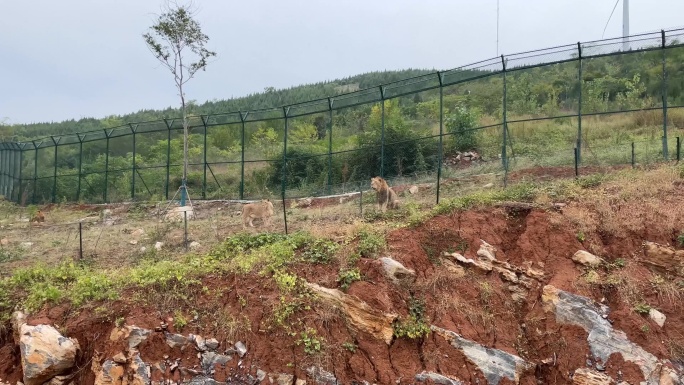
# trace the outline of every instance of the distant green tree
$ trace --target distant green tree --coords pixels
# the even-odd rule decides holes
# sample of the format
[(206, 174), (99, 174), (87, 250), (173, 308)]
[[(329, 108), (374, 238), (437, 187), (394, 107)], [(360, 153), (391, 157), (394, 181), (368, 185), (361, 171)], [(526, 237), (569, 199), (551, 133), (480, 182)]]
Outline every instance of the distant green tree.
[(455, 109), (445, 120), (445, 124), (448, 131), (453, 137), (454, 149), (457, 151), (467, 151), (476, 149), (477, 145), (477, 134), (474, 129), (478, 123), (478, 115), (474, 110), (468, 108), (463, 105), (459, 105)]

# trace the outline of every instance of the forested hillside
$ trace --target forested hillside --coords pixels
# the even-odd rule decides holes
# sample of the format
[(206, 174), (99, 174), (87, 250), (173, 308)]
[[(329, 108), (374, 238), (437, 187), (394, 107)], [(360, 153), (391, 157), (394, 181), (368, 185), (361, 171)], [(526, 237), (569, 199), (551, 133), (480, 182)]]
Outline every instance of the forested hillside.
[[(675, 41), (668, 49), (583, 58), (581, 83), (577, 60), (519, 70), (511, 66), (506, 75), (505, 109), (508, 129), (506, 139), (507, 156), (523, 160), (528, 165), (573, 165), (573, 148), (578, 143), (580, 99), (582, 118), (581, 152), (583, 164), (606, 164), (629, 163), (630, 143), (635, 142), (637, 159), (663, 159), (663, 102), (667, 103), (669, 136), (676, 137), (684, 126), (684, 70), (684, 48)], [(368, 177), (380, 174), (390, 178), (431, 174), (437, 169), (439, 154), (440, 89), (436, 88), (388, 99), (384, 104), (374, 101), (326, 112), (288, 118), (288, 147), (285, 186), (293, 195), (330, 193), (344, 190), (355, 183), (366, 183)], [(119, 117), (2, 127), (4, 138), (14, 136), (20, 140), (100, 129), (98, 140), (60, 145), (56, 154), (52, 145), (24, 153), (22, 167), (24, 201), (39, 201), (158, 199), (174, 192), (180, 182), (180, 166), (182, 162), (182, 140), (177, 119), (171, 131), (167, 131), (162, 121), (132, 134), (127, 127), (106, 142), (101, 130), (126, 123), (178, 117), (178, 111), (170, 108), (162, 111), (142, 111)], [(190, 138), (190, 163), (189, 185), (204, 197), (253, 198), (274, 194), (282, 188), (282, 157), (285, 120), (279, 115), (269, 120), (248, 122), (242, 132), (239, 121), (209, 127), (205, 130), (197, 117)], [(477, 151), (491, 165), (498, 164), (503, 150), (504, 75), (480, 69), (464, 73), (471, 80), (443, 86), (444, 142), (445, 157), (460, 151)], [(340, 80), (261, 93), (230, 100), (192, 104), (191, 115), (201, 115), (277, 107), (366, 88), (432, 72), (426, 69), (364, 74)], [(668, 141), (669, 151), (674, 153), (674, 140)], [(37, 156), (38, 166), (35, 173), (33, 157)]]

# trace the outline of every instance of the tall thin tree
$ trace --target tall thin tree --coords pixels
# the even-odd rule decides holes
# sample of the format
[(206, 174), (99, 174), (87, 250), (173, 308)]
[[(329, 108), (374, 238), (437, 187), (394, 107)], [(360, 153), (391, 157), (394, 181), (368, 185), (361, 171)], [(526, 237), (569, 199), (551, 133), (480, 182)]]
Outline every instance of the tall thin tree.
[(191, 5), (180, 5), (174, 2), (166, 4), (164, 12), (158, 16), (156, 23), (150, 27), (150, 31), (142, 35), (149, 49), (160, 62), (173, 74), (174, 80), (180, 96), (184, 135), (183, 146), (183, 172), (181, 190), (181, 205), (185, 205), (187, 194), (188, 156), (188, 139), (189, 133), (184, 86), (198, 71), (206, 69), (210, 58), (216, 56), (216, 53), (205, 48), (209, 40), (208, 36), (202, 32), (199, 22), (195, 20), (195, 13)]

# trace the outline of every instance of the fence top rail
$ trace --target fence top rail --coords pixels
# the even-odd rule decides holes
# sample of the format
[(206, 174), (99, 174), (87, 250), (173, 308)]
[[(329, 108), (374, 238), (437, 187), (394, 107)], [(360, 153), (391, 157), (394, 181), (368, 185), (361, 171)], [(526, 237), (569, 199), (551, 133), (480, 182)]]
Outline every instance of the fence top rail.
[[(514, 61), (578, 50), (587, 47), (604, 47), (624, 41), (622, 36), (604, 39), (577, 43), (521, 52), (483, 60), (453, 68), (410, 77), (384, 84), (351, 92), (343, 93), (282, 106), (243, 111), (235, 111), (210, 114), (189, 116), (187, 120), (200, 119), (203, 125), (212, 126), (245, 122), (251, 122), (286, 118), (286, 112), (291, 106), (295, 110), (299, 108), (318, 105), (322, 108), (302, 112), (293, 116), (309, 115), (315, 113), (349, 107), (379, 101), (385, 98), (380, 90), (399, 88), (413, 82), (419, 83), (428, 79), (437, 79), (441, 76), (446, 76), (468, 71), (477, 71), (484, 72), (489, 75), (504, 71), (502, 59)], [(661, 39), (670, 35), (684, 35), (684, 28), (673, 28), (654, 32), (641, 33), (627, 36), (626, 40), (632, 42), (647, 41), (653, 39)], [(56, 146), (61, 144), (52, 140), (52, 135), (24, 141), (4, 141), (0, 143), (13, 143), (18, 144), (22, 151), (45, 147)], [(119, 126), (104, 128), (113, 131), (120, 130), (141, 125), (163, 123), (168, 130), (181, 128), (173, 127), (175, 122), (182, 122), (182, 118), (176, 117), (165, 117), (157, 120), (138, 122), (128, 122)], [(94, 130), (53, 136), (63, 139), (62, 143), (80, 143), (86, 135), (104, 130), (100, 128)], [(530, 66), (538, 66), (547, 65), (570, 60), (566, 58), (562, 60), (542, 61), (532, 64), (522, 64), (518, 69)], [(451, 84), (468, 81), (480, 76), (468, 76), (447, 83)], [(347, 101), (355, 99), (359, 100), (336, 106), (327, 104), (331, 101)], [(627, 52), (634, 53), (652, 49), (644, 46), (640, 46), (635, 49)], [(241, 120), (221, 122), (219, 117), (227, 118), (237, 116)], [(613, 52), (602, 53), (596, 56), (628, 53), (617, 50)], [(433, 89), (434, 85), (426, 85), (425, 90)], [(424, 91), (420, 89), (411, 89), (412, 93)], [(576, 57), (581, 58), (593, 56), (583, 54)], [(676, 46), (684, 46), (684, 42), (677, 42)], [(265, 118), (254, 119), (261, 115)], [(36, 142), (40, 141), (41, 145), (36, 146)], [(500, 68), (492, 68), (500, 64)], [(193, 124), (191, 129), (199, 125)], [(4, 144), (0, 149), (6, 148)]]

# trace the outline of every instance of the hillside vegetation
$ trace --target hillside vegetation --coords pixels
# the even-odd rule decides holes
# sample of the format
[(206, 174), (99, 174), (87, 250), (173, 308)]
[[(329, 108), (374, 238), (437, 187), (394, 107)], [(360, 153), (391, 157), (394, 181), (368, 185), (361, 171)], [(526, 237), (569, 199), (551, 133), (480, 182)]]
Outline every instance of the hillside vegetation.
[[(479, 69), (468, 72), (477, 79), (443, 87), (444, 157), (453, 157), (464, 151), (476, 151), (483, 161), (474, 168), (451, 167), (443, 175), (449, 177), (501, 169), (504, 147), (510, 168), (573, 165), (573, 148), (578, 142), (580, 92), (582, 116), (581, 160), (584, 165), (624, 164), (631, 162), (631, 146), (634, 141), (636, 162), (645, 163), (663, 158), (663, 102), (668, 102), (669, 154), (676, 153), (674, 138), (684, 124), (684, 48), (675, 45), (669, 49), (583, 59), (581, 84), (577, 60), (506, 73), (506, 116), (508, 129), (505, 146), (502, 127), (503, 117), (504, 76)], [(439, 88), (385, 100), (384, 107), (376, 102), (315, 114), (288, 119), (288, 164), (283, 174), (283, 141), (285, 122), (282, 117), (245, 124), (243, 143), (241, 123), (204, 127), (197, 123), (190, 136), (190, 188), (205, 198), (256, 198), (275, 195), (284, 185), (288, 196), (320, 195), (357, 189), (372, 176), (381, 174), (389, 178), (433, 179), (439, 163), (440, 103)], [(118, 136), (110, 139), (108, 157), (105, 139), (83, 143), (82, 159), (78, 143), (58, 147), (26, 152), (22, 166), (24, 202), (154, 200), (170, 197), (180, 184), (181, 140), (178, 130), (167, 131), (159, 121), (160, 132), (146, 132), (152, 125), (134, 135)], [(192, 113), (198, 115), (280, 106), (338, 94), (358, 87), (362, 89), (400, 79), (428, 73), (425, 69), (365, 74), (342, 80), (267, 92), (236, 99), (192, 105)], [(2, 127), (5, 137), (16, 135), (20, 140), (120, 126), (128, 122), (177, 117), (174, 108), (98, 119)], [(38, 169), (34, 174), (33, 160), (37, 153)], [(328, 156), (329, 151), (341, 153)]]

